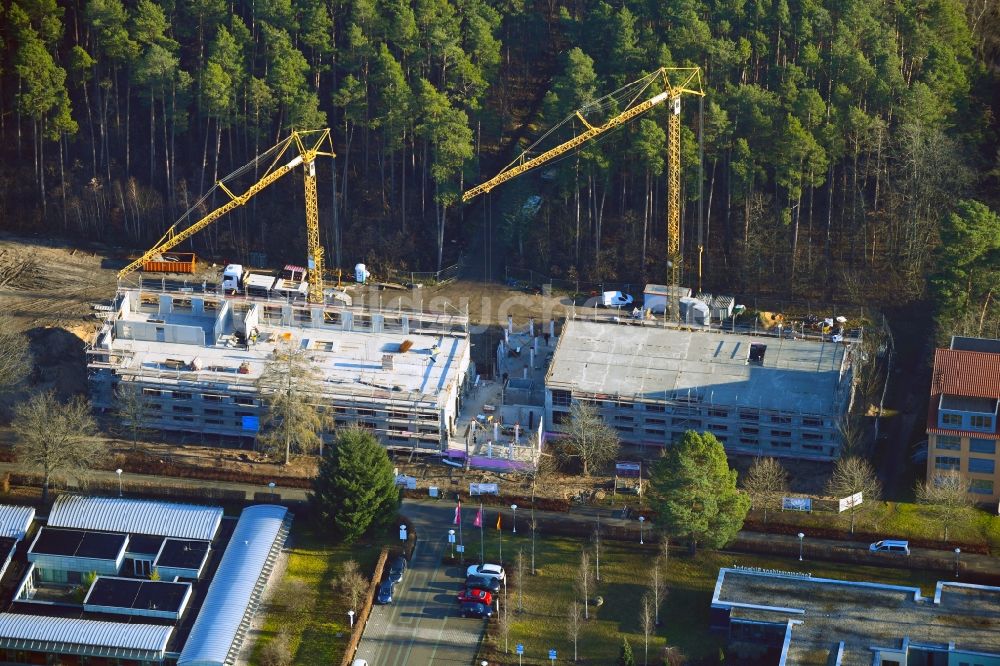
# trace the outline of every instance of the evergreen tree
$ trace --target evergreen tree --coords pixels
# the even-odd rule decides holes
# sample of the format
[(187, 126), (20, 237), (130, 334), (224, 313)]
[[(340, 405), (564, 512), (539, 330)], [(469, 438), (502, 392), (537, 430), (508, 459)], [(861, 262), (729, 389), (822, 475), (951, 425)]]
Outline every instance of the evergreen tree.
[(712, 433), (689, 430), (682, 435), (655, 464), (651, 472), (649, 498), (661, 525), (670, 534), (688, 538), (692, 552), (699, 543), (711, 548), (719, 548), (731, 541), (741, 529), (750, 505), (750, 498), (736, 488), (737, 473), (729, 468), (724, 449)]
[(636, 666), (636, 662), (632, 648), (627, 638), (623, 635), (618, 666)]
[(354, 542), (370, 529), (387, 527), (396, 521), (401, 501), (400, 491), (395, 483), (393, 467), (385, 449), (370, 431), (359, 427), (338, 430), (335, 441), (328, 447), (321, 460), (309, 499), (313, 513), (320, 524), (348, 543)]

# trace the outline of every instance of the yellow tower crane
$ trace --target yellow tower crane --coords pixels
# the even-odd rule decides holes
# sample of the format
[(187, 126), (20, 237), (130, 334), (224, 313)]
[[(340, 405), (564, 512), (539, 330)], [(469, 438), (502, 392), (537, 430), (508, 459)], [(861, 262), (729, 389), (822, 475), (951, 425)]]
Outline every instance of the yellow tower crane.
[[(294, 131), (285, 139), (249, 163), (218, 182), (201, 200), (168, 229), (158, 242), (140, 257), (119, 271), (118, 280), (131, 273), (160, 253), (170, 250), (233, 210), (244, 205), (254, 196), (299, 166), (304, 166), (305, 207), (308, 251), (309, 288), (308, 295), (309, 303), (324, 303), (324, 251), (320, 241), (315, 164), (316, 157), (335, 157), (332, 147), (331, 130), (327, 128), (318, 130)], [(238, 195), (231, 191), (226, 184), (250, 169), (257, 163), (269, 159), (270, 163), (264, 175), (243, 193)], [(229, 200), (186, 228), (178, 229), (189, 216), (215, 189), (220, 189), (228, 196)], [(298, 152), (289, 162), (281, 163), (291, 149)]]
[[(681, 200), (680, 123), (681, 97), (686, 94), (704, 96), (700, 67), (663, 67), (632, 85), (639, 85), (639, 92), (632, 99), (633, 105), (599, 126), (592, 125), (585, 120), (580, 109), (573, 115), (582, 122), (586, 130), (573, 138), (530, 159), (525, 152), (491, 179), (465, 192), (461, 198), (465, 202), (551, 160), (558, 157), (611, 130), (621, 126), (665, 101), (672, 101), (667, 130), (667, 165), (668, 169), (667, 188), (667, 255), (670, 268), (670, 285), (676, 289), (680, 278), (680, 220)], [(663, 91), (642, 102), (634, 103), (656, 81), (662, 82)]]

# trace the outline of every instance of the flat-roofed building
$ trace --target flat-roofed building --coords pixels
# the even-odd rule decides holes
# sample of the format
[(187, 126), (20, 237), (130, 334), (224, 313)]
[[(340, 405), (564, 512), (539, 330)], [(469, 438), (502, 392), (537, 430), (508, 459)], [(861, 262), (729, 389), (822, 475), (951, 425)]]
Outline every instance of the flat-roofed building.
[(727, 658), (746, 658), (746, 663), (813, 666), (845, 665), (922, 666), (937, 664), (996, 666), (1000, 661), (1000, 588), (954, 582), (938, 582), (933, 598), (924, 597), (920, 588), (876, 583), (817, 578), (808, 575), (744, 568), (723, 568), (719, 573), (711, 605), (711, 627), (728, 639)]
[(135, 386), (148, 406), (144, 427), (228, 437), (255, 438), (266, 411), (257, 382), (266, 368), (284, 348), (304, 349), (319, 378), (320, 393), (305, 398), (329, 411), (335, 427), (356, 423), (375, 431), (386, 446), (444, 451), (454, 429), (472, 366), (466, 316), (396, 310), (372, 311), (358, 308), (259, 301), (208, 294), (156, 293), (121, 291), (111, 314), (88, 352), (92, 403), (99, 408), (113, 408), (118, 386)]
[(998, 404), (1000, 400), (1000, 340), (956, 336), (952, 338), (949, 349), (936, 349), (931, 384), (927, 426), (928, 443), (927, 478), (931, 480), (943, 473), (957, 472), (970, 482), (970, 495), (977, 501), (994, 503), (1000, 500), (1000, 465), (997, 460), (1000, 434), (998, 427)]
[(644, 326), (638, 326), (570, 320), (565, 324), (545, 379), (546, 422), (556, 427), (568, 420), (572, 403), (583, 401), (594, 403), (607, 423), (615, 427), (624, 443), (642, 446), (664, 447), (686, 430), (711, 431), (730, 452), (830, 460), (839, 457), (841, 442), (839, 424), (853, 397), (852, 346), (847, 344)]
[[(60, 498), (51, 514), (59, 523), (74, 527), (43, 526), (33, 538), (27, 555), (28, 565), (18, 580), (2, 580), (0, 585), (14, 589), (13, 600), (0, 617), (0, 664), (50, 664), (52, 655), (65, 655), (62, 663), (175, 665), (182, 655), (195, 653), (197, 666), (233, 663), (243, 644), (276, 559), (287, 537), (291, 516), (284, 507), (275, 505), (245, 507), (237, 520), (222, 521), (222, 508), (118, 498), (78, 498), (79, 502)], [(127, 560), (135, 554), (148, 556), (153, 565), (138, 569)], [(112, 532), (108, 528), (141, 532)]]

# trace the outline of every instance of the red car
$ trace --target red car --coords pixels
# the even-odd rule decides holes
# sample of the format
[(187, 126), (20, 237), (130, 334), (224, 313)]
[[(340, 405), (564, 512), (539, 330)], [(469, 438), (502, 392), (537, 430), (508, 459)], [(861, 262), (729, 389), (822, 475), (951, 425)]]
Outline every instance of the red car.
[(460, 603), (474, 602), (483, 604), (487, 606), (491, 605), (493, 598), (492, 594), (489, 591), (477, 588), (467, 588), (466, 590), (459, 594), (457, 598)]

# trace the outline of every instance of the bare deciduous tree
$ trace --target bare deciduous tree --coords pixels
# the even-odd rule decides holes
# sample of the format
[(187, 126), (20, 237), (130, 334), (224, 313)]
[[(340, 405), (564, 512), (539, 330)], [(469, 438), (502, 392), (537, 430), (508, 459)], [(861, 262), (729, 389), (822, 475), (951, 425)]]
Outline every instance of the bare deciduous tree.
[(767, 510), (780, 508), (782, 498), (787, 490), (787, 474), (781, 463), (774, 458), (767, 457), (756, 459), (743, 478), (742, 487), (751, 499), (752, 508), (763, 511), (764, 524), (767, 524)]
[(151, 403), (139, 385), (130, 383), (126, 384), (119, 384), (115, 392), (115, 396), (118, 416), (130, 430), (133, 450), (137, 448), (137, 441), (140, 433), (145, 429), (145, 425), (151, 409)]
[(584, 605), (584, 618), (589, 620), (589, 595), (591, 586), (592, 572), (590, 565), (590, 558), (588, 553), (584, 548), (581, 553), (579, 569), (575, 583), (578, 593), (582, 597)]
[(523, 547), (520, 547), (517, 554), (515, 570), (515, 584), (517, 587), (517, 602), (518, 612), (523, 612), (523, 595), (522, 595), (524, 580), (524, 559)]
[(16, 387), (26, 380), (32, 369), (32, 357), (30, 351), (28, 338), (22, 333), (18, 331), (13, 318), (8, 315), (0, 315), (0, 393)]
[(863, 499), (862, 503), (853, 505), (848, 509), (850, 520), (850, 533), (854, 533), (857, 519), (871, 511), (875, 508), (876, 504), (881, 498), (881, 484), (877, 478), (873, 468), (867, 460), (857, 457), (847, 457), (838, 460), (828, 483), (828, 492), (836, 498), (845, 498), (862, 492)]
[(665, 560), (661, 556), (656, 558), (650, 571), (650, 578), (648, 583), (649, 593), (653, 604), (655, 625), (659, 626), (659, 610), (666, 595), (667, 591), (665, 565)]
[(640, 608), (640, 622), (644, 636), (644, 666), (648, 666), (648, 655), (649, 639), (655, 630), (655, 614), (653, 608), (653, 602), (648, 593), (643, 595)]
[(574, 403), (571, 407), (570, 421), (561, 450), (566, 456), (579, 458), (583, 466), (583, 474), (587, 477), (592, 467), (599, 467), (614, 459), (621, 447), (617, 432), (605, 422), (593, 405), (589, 403)]
[(950, 529), (963, 527), (971, 519), (973, 503), (969, 495), (970, 480), (957, 471), (949, 471), (938, 474), (933, 478), (916, 485), (916, 496), (919, 503), (925, 505), (929, 514), (943, 528), (943, 540), (948, 541)]
[(17, 437), (15, 451), (18, 462), (23, 466), (40, 470), (43, 476), (43, 502), (47, 501), (51, 476), (65, 472), (87, 470), (106, 453), (106, 444), (96, 436), (96, 425), (91, 415), (89, 403), (78, 397), (66, 404), (60, 403), (52, 391), (33, 396), (16, 407), (12, 427)]
[(661, 555), (663, 559), (663, 565), (665, 571), (670, 559), (670, 539), (669, 535), (664, 534), (661, 538), (659, 543), (660, 547)]
[(567, 635), (572, 640), (574, 652), (573, 661), (578, 661), (578, 640), (582, 623), (579, 602), (574, 599), (569, 606), (567, 617)]
[(497, 629), (504, 642), (504, 652), (509, 654), (509, 638), (511, 630), (511, 621), (508, 612), (506, 598), (505, 596), (503, 603), (500, 606), (500, 611), (497, 616)]
[(290, 613), (298, 615), (304, 612), (311, 601), (310, 586), (304, 581), (300, 579), (290, 579), (281, 591), (284, 597), (285, 607)]
[(532, 575), (536, 575), (535, 556), (535, 549), (536, 535), (538, 524), (534, 514), (534, 508), (532, 508), (530, 521), (529, 525), (531, 530), (531, 571)]
[(260, 650), (260, 662), (261, 666), (289, 666), (292, 662), (292, 656), (289, 636), (286, 630), (283, 630), (271, 640), (262, 646)]
[(358, 563), (354, 560), (347, 560), (342, 566), (341, 572), (335, 583), (336, 588), (343, 594), (349, 610), (358, 610), (361, 602), (368, 589), (369, 581), (361, 572)]
[(600, 574), (600, 558), (602, 547), (602, 540), (599, 515), (597, 521), (592, 537), (595, 560), (595, 580), (599, 583), (601, 579)]
[(293, 451), (307, 453), (318, 451), (322, 455), (322, 431), (328, 423), (328, 417), (312, 403), (319, 391), (319, 373), (308, 355), (308, 350), (300, 349), (290, 342), (275, 347), (273, 359), (266, 366), (257, 382), (257, 387), (268, 409), (262, 421), (258, 440), (265, 449), (284, 456), (284, 463), (288, 464)]

